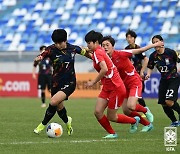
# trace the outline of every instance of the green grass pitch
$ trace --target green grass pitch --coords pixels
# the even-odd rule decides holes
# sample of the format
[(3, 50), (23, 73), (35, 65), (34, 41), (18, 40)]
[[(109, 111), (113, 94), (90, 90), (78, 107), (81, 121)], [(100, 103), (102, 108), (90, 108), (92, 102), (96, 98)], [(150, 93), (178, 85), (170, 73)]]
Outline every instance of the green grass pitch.
[[(170, 123), (169, 119), (166, 117), (160, 105), (158, 105), (156, 99), (146, 99), (146, 103), (149, 107), (154, 115), (154, 128), (151, 132), (145, 133), (140, 132), (142, 125), (139, 125), (137, 133), (131, 134), (128, 132), (130, 125), (126, 124), (122, 124), (112, 123), (113, 128), (115, 129), (119, 136), (118, 139), (109, 140), (107, 139), (102, 139), (103, 136), (107, 134), (101, 127), (95, 118), (93, 112), (96, 99), (71, 99), (65, 103), (68, 113), (73, 119), (72, 125), (74, 130), (73, 136), (68, 136), (66, 131), (65, 126), (61, 119), (58, 118), (57, 113), (50, 122), (57, 122), (61, 124), (64, 129), (63, 135), (59, 138), (48, 138), (45, 131), (38, 135), (34, 134), (33, 130), (41, 121), (44, 115), (46, 108), (40, 108), (41, 103), (39, 98), (0, 98), (0, 154), (49, 154), (51, 153), (68, 154), (126, 154), (133, 153), (137, 154), (154, 153), (168, 153), (166, 148), (164, 145), (164, 127), (168, 126)], [(177, 146), (174, 147), (175, 151), (172, 153), (180, 153), (180, 126), (177, 130)], [(119, 113), (122, 113), (121, 109), (119, 109)]]

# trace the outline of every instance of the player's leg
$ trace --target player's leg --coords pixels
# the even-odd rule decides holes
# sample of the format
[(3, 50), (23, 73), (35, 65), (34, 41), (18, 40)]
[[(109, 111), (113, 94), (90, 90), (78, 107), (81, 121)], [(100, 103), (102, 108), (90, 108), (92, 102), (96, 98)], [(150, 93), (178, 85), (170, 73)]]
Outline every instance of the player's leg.
[[(51, 99), (49, 106), (46, 110), (42, 123), (41, 122), (35, 130), (34, 128), (34, 132), (38, 134), (39, 133), (44, 129), (46, 124), (50, 121), (55, 114), (57, 109), (57, 105), (64, 100), (65, 100), (66, 96), (67, 95), (63, 92), (61, 91), (57, 91), (59, 92), (55, 93)], [(55, 90), (54, 88), (53, 93)]]
[[(117, 135), (111, 125), (109, 121), (104, 113), (105, 108), (106, 109), (108, 101), (106, 99), (99, 97), (98, 96), (97, 101), (95, 107), (95, 109), (94, 114), (96, 118), (100, 124), (109, 134), (103, 138), (116, 138), (117, 136)], [(100, 95), (102, 96), (103, 91), (102, 93), (101, 91)], [(105, 92), (103, 95), (105, 96)]]
[[(178, 118), (180, 118), (180, 107), (178, 103), (177, 104), (178, 95), (178, 91), (180, 83), (180, 78), (176, 78), (174, 79), (170, 79), (169, 84), (166, 95), (166, 99), (165, 101), (167, 106), (168, 106), (172, 109), (177, 112), (179, 116)], [(180, 126), (180, 122), (179, 121), (177, 125), (178, 126)], [(180, 119), (178, 120), (180, 121)]]
[(41, 107), (46, 107), (45, 102), (45, 89), (46, 85), (45, 80), (45, 75), (43, 74), (39, 74), (38, 79), (38, 89), (42, 90), (41, 91), (41, 103), (42, 101)]
[(126, 116), (134, 117), (138, 116), (140, 118), (140, 122), (143, 126), (144, 124), (144, 126), (141, 131), (142, 132), (147, 132), (153, 129), (153, 125), (147, 120), (142, 117), (138, 112), (129, 110), (127, 106), (127, 99), (124, 99), (122, 107), (124, 114), (128, 115)]
[[(67, 115), (67, 112), (65, 107), (63, 103), (63, 102), (59, 104), (58, 105), (57, 112), (59, 117), (61, 118), (66, 125), (67, 129), (67, 131), (68, 135), (72, 135), (73, 133), (72, 123), (72, 119), (71, 117)], [(69, 83), (69, 85), (64, 85), (64, 88), (63, 86), (62, 90), (66, 95), (65, 101), (66, 100), (68, 100), (68, 98), (75, 90), (75, 88), (76, 86), (74, 82), (73, 83)]]
[(125, 115), (123, 114), (117, 114), (118, 109), (121, 105), (122, 107), (123, 102), (126, 97), (126, 90), (123, 84), (121, 87), (119, 87), (110, 93), (110, 95), (108, 105), (107, 114), (108, 120), (113, 121), (111, 122), (122, 123), (131, 124), (131, 127), (134, 127), (134, 131), (133, 131), (134, 133), (137, 129), (137, 126), (139, 122), (140, 118), (138, 117), (132, 117), (134, 118)]
[[(138, 100), (139, 104), (143, 106), (144, 107), (146, 107), (145, 100), (143, 98), (142, 96), (142, 98), (138, 98)], [(142, 81), (142, 94), (144, 91), (145, 86), (144, 81)]]

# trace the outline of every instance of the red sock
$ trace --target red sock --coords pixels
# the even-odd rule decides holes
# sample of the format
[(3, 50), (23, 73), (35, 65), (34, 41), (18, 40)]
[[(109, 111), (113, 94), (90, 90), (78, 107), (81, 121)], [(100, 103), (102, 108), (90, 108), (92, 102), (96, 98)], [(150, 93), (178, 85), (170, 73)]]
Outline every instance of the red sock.
[(136, 116), (140, 117), (140, 123), (145, 126), (149, 125), (150, 123), (150, 122), (143, 118), (141, 116), (138, 112), (134, 111), (133, 110), (129, 116), (131, 117), (135, 117)]
[(136, 121), (134, 118), (127, 116), (123, 114), (119, 114), (118, 113), (117, 118), (118, 116), (117, 123), (127, 123), (134, 124)]
[(98, 121), (105, 130), (110, 134), (115, 134), (115, 132), (111, 126), (110, 123), (105, 115), (99, 120)]
[(140, 104), (136, 104), (136, 106), (135, 111), (140, 112), (146, 113), (147, 111), (147, 109), (141, 105)]

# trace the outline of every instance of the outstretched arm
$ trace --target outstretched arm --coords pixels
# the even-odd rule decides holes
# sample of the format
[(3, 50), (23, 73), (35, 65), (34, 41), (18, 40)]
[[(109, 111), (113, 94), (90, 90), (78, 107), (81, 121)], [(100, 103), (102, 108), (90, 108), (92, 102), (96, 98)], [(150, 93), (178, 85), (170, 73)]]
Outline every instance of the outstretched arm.
[(158, 46), (160, 46), (160, 47), (164, 45), (164, 42), (160, 41), (159, 41), (156, 43), (147, 45), (147, 46), (137, 49), (130, 49), (132, 50), (132, 54), (139, 54), (144, 52), (152, 48), (154, 48)]

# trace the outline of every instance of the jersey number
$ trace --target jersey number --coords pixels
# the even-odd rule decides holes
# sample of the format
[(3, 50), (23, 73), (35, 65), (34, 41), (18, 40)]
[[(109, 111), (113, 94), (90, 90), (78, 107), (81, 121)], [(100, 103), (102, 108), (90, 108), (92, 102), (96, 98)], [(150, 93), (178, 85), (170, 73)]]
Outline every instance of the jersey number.
[(65, 62), (66, 66), (67, 69), (70, 62)]
[(166, 94), (166, 98), (168, 98), (173, 97), (174, 90), (170, 89), (168, 89)]
[(160, 71), (163, 72), (168, 72), (168, 67), (166, 66), (160, 66)]

